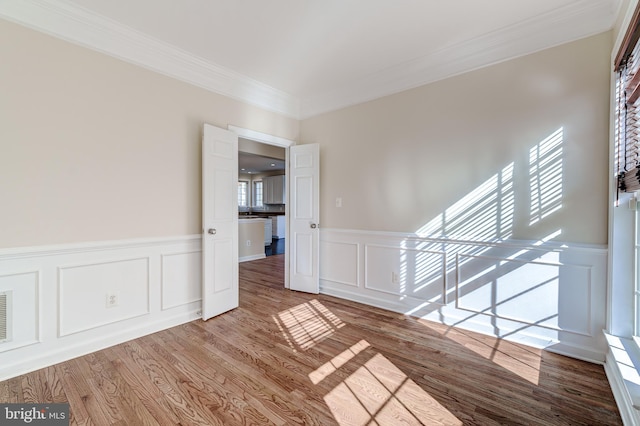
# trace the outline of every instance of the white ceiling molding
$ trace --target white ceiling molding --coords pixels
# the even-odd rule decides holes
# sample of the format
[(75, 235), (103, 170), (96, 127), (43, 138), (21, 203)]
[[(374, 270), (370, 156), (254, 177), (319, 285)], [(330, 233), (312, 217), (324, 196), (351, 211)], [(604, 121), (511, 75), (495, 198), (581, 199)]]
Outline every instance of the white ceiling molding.
[(600, 33), (611, 29), (619, 12), (621, 0), (610, 0), (605, 2), (597, 0), (584, 0), (578, 8), (574, 5), (554, 10), (554, 11), (452, 46), (415, 60), (390, 67), (382, 71), (366, 76), (345, 86), (336, 88), (319, 96), (303, 99), (301, 106), (301, 119), (383, 97), (504, 61)]
[(615, 22), (622, 0), (584, 0), (440, 50), (432, 54), (379, 71), (314, 96), (301, 99), (229, 69), (225, 68), (107, 18), (63, 0), (0, 0), (0, 17), (65, 40), (100, 52), (249, 104), (287, 116), (302, 119), (382, 97), (493, 64), (609, 30)]
[(299, 118), (299, 100), (289, 94), (210, 62), (109, 19), (60, 0), (21, 0), (19, 1), (0, 1), (0, 17), (62, 39), (106, 54), (228, 97), (290, 117)]
[(287, 148), (296, 144), (295, 141), (264, 133), (253, 130), (232, 125), (228, 125), (228, 130), (229, 130), (235, 133), (240, 137), (251, 140), (259, 142), (284, 148)]

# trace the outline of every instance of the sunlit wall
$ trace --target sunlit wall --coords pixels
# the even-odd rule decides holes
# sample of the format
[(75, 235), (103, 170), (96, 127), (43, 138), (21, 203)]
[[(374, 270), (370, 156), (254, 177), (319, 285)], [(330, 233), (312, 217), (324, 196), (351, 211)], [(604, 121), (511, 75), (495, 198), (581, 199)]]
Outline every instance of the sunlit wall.
[[(301, 125), (301, 140), (306, 143), (319, 142), (321, 147), (321, 221), (324, 228), (408, 232), (416, 232), (424, 236), (494, 241), (506, 239), (539, 240), (554, 234), (556, 240), (588, 244), (607, 244), (607, 236), (609, 57), (611, 49), (611, 33), (605, 33), (387, 97), (303, 121)], [(342, 207), (337, 207), (336, 198), (342, 198)]]

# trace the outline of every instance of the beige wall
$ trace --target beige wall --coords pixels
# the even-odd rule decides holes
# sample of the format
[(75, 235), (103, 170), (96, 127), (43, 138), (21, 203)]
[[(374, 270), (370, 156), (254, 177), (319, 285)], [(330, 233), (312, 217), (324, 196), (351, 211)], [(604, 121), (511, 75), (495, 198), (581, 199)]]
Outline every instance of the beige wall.
[(200, 159), (202, 126), (205, 122), (225, 128), (230, 124), (294, 140), (298, 138), (299, 122), (256, 108), (16, 25), (0, 19), (0, 210), (0, 248), (117, 239), (195, 234), (201, 231)]
[[(438, 221), (450, 229), (457, 213), (450, 210), (491, 179), (504, 178), (503, 168), (513, 165), (513, 214), (505, 213), (505, 202), (489, 202), (484, 210), (503, 209), (496, 225), (509, 230), (513, 238), (536, 239), (561, 231), (558, 240), (605, 245), (607, 241), (607, 148), (611, 33), (596, 36), (346, 109), (297, 122), (56, 39), (0, 20), (0, 243), (0, 248), (200, 233), (200, 141), (203, 122), (225, 127), (230, 124), (286, 138), (321, 144), (321, 219), (322, 227), (411, 232)], [(530, 150), (559, 128), (563, 128), (561, 209), (531, 225)], [(507, 185), (501, 185), (493, 194), (509, 198)], [(482, 217), (469, 205), (463, 208), (476, 218)], [(343, 207), (336, 208), (335, 198), (342, 197)]]
[(284, 160), (286, 157), (286, 149), (278, 146), (272, 145), (267, 144), (245, 139), (240, 137), (238, 143), (239, 143), (238, 150), (244, 152), (262, 156)]
[[(248, 222), (243, 221), (238, 224), (239, 242), (238, 246), (239, 248), (239, 256), (240, 258), (260, 255), (265, 253), (265, 220), (257, 219), (252, 219)], [(246, 244), (250, 241), (249, 245)]]
[[(321, 154), (321, 223), (327, 228), (414, 232), (430, 225), (427, 235), (467, 233), (478, 239), (509, 237), (536, 240), (554, 234), (559, 241), (593, 244), (607, 244), (607, 220), (609, 101), (611, 34), (605, 33), (377, 100), (305, 120), (301, 124), (301, 140), (307, 143), (319, 142)], [(561, 181), (552, 187), (560, 197), (555, 200), (554, 212), (539, 220), (534, 217), (536, 198), (532, 193), (530, 152), (557, 129), (562, 129), (562, 141), (556, 148), (561, 155)], [(462, 218), (473, 226), (465, 230), (455, 222)], [(343, 208), (336, 207), (337, 197), (342, 198)], [(489, 190), (481, 196), (482, 188)]]

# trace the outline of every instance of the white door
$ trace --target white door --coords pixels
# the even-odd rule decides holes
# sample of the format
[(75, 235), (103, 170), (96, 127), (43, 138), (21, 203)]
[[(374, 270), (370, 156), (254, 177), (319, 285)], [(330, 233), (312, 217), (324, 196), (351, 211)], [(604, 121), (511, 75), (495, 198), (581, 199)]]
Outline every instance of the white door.
[(202, 259), (203, 268), (202, 303), (202, 318), (205, 320), (237, 307), (239, 302), (238, 269), (238, 223), (237, 194), (238, 172), (238, 139), (235, 133), (206, 124), (204, 128), (202, 159), (202, 192), (203, 214)]
[(290, 240), (289, 289), (317, 294), (319, 290), (319, 144), (307, 144), (290, 147), (290, 209), (290, 231), (289, 236)]

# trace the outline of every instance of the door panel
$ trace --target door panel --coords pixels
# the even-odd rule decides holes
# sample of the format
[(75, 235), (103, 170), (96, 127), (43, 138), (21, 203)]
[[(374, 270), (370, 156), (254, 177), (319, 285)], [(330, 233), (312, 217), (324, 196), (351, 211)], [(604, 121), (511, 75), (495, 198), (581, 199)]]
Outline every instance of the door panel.
[(296, 254), (295, 271), (297, 275), (307, 277), (312, 277), (313, 273), (313, 266), (312, 257), (314, 253), (313, 246), (313, 236), (309, 233), (296, 233), (296, 244), (297, 250)]
[(218, 241), (214, 242), (214, 252), (216, 252), (214, 270), (214, 295), (224, 291), (233, 289), (233, 283), (232, 268), (227, 267), (233, 262), (232, 255), (232, 243), (228, 240)]
[(295, 205), (295, 216), (299, 219), (305, 219), (312, 220), (314, 217), (313, 197), (307, 196), (307, 194), (313, 194), (313, 177), (309, 176), (297, 176), (294, 184), (298, 191), (301, 195), (296, 197), (294, 207)]
[(204, 129), (202, 160), (202, 182), (203, 224), (202, 247), (203, 280), (202, 293), (202, 318), (205, 320), (237, 307), (239, 300), (238, 271), (238, 216), (237, 212), (238, 142), (237, 135), (229, 131), (205, 124)]
[(291, 256), (289, 265), (290, 269), (290, 289), (318, 294), (319, 290), (319, 144), (308, 144), (290, 147), (290, 187), (292, 210), (290, 214), (290, 226)]

